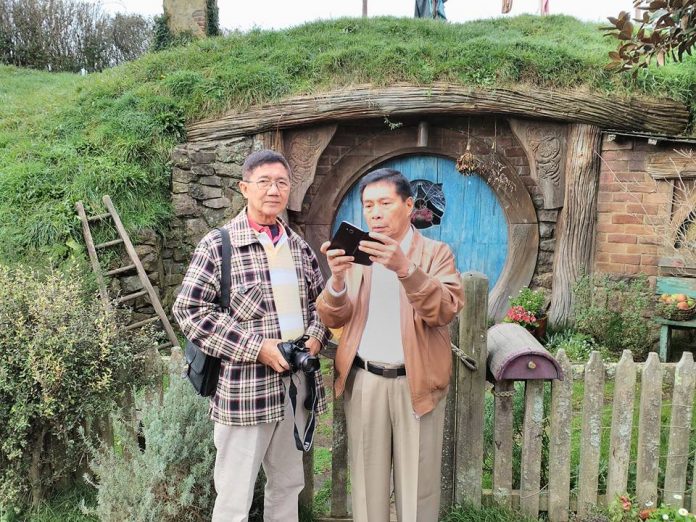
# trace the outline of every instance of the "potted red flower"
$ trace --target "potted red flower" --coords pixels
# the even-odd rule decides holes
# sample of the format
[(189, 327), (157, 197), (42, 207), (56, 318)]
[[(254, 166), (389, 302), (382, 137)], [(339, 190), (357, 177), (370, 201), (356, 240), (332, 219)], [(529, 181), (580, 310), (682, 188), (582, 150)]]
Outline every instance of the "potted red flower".
[(510, 306), (503, 321), (520, 324), (531, 332), (538, 339), (542, 339), (546, 334), (547, 316), (544, 309), (546, 298), (543, 290), (533, 290), (526, 287), (521, 289), (517, 296), (510, 298)]

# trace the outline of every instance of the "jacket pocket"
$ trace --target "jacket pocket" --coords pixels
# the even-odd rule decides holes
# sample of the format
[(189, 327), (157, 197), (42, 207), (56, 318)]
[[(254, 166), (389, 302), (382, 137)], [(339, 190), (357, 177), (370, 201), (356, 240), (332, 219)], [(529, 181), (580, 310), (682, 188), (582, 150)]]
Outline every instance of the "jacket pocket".
[(260, 285), (256, 285), (247, 287), (242, 287), (232, 294), (230, 298), (230, 313), (232, 317), (241, 322), (259, 319), (267, 312), (264, 303), (264, 296)]

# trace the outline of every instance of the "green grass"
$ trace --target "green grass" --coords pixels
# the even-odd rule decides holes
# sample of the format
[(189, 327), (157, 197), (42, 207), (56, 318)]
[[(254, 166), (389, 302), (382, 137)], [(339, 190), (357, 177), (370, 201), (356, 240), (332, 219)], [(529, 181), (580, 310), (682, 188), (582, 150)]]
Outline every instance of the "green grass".
[(146, 227), (163, 228), (170, 216), (168, 155), (175, 143), (184, 141), (186, 123), (257, 103), (361, 83), (387, 85), (399, 81), (427, 86), (436, 81), (484, 87), (521, 85), (566, 89), (585, 89), (620, 96), (631, 94), (669, 96), (695, 107), (696, 60), (642, 72), (635, 83), (627, 76), (610, 73), (604, 67), (615, 41), (604, 37), (597, 27), (565, 16), (519, 17), (451, 25), (424, 20), (384, 18), (321, 21), (282, 31), (254, 31), (198, 41), (187, 46), (145, 56), (135, 62), (89, 77), (31, 72), (0, 66), (0, 260), (27, 260), (66, 256), (81, 238), (73, 207), (76, 200), (84, 200), (92, 210), (99, 211), (101, 195), (110, 193), (130, 232)]
[(0, 522), (98, 522), (97, 518), (93, 516), (83, 514), (80, 508), (82, 502), (89, 506), (94, 503), (96, 495), (94, 489), (86, 484), (82, 484), (60, 494), (42, 503), (38, 508), (27, 514), (22, 513), (17, 515), (4, 512), (0, 508)]
[(489, 506), (475, 507), (471, 505), (462, 505), (456, 507), (447, 515), (442, 519), (442, 522), (537, 522), (536, 518), (527, 517), (516, 511), (498, 506)]

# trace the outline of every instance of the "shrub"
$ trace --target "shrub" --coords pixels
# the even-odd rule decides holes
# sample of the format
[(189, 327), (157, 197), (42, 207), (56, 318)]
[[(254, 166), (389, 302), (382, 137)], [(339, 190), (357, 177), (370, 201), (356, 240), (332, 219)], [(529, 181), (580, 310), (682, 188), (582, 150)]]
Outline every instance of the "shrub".
[(509, 301), (509, 306), (511, 307), (519, 306), (528, 312), (534, 314), (537, 318), (544, 314), (544, 305), (546, 298), (545, 294), (543, 290), (532, 290), (527, 287), (523, 287), (515, 297), (511, 297)]
[(44, 274), (19, 266), (11, 268), (0, 265), (0, 505), (24, 508), (30, 503), (35, 506), (61, 482), (70, 482), (78, 471), (87, 449), (78, 431), (85, 426), (93, 426), (88, 437), (95, 438), (97, 421), (116, 404), (127, 383), (136, 380), (139, 372), (134, 372), (134, 355), (153, 342), (136, 334), (126, 337), (120, 332), (114, 316), (105, 312), (98, 301), (86, 294), (79, 267)]
[(89, 71), (99, 71), (137, 58), (147, 50), (152, 36), (152, 21), (139, 15), (116, 14), (112, 17), (106, 14), (99, 5), (79, 0), (0, 0), (0, 62), (23, 67), (76, 72), (83, 68)]
[[(605, 353), (607, 351), (597, 344), (591, 336), (568, 329), (548, 334), (545, 347), (551, 354), (556, 355), (559, 349), (563, 349), (571, 362), (588, 362), (592, 351), (598, 350)], [(607, 361), (607, 356), (614, 357), (614, 354), (607, 354), (603, 353), (603, 359)]]
[(625, 349), (631, 349), (636, 357), (643, 358), (651, 348), (655, 338), (655, 324), (646, 318), (650, 315), (653, 298), (653, 293), (649, 286), (646, 278), (642, 276), (631, 279), (618, 279), (605, 275), (585, 275), (579, 279), (574, 288), (575, 296), (575, 324), (577, 331), (589, 335), (597, 342), (618, 355)]
[(210, 520), (214, 498), (213, 475), (215, 456), (213, 440), (213, 424), (207, 416), (208, 402), (194, 393), (187, 381), (173, 377), (161, 403), (144, 401), (142, 405), (142, 432), (146, 446), (142, 449), (125, 419), (116, 420), (115, 425), (121, 447), (116, 449), (106, 444), (94, 451), (90, 467), (94, 474), (97, 490), (97, 507), (92, 511), (103, 522), (139, 521)]

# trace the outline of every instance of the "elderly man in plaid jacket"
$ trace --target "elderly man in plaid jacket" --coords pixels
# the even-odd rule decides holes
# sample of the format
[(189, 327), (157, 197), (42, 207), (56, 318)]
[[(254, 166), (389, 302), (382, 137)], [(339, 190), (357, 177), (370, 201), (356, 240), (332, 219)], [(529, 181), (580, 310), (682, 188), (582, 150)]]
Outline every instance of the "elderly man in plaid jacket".
[[(307, 391), (306, 377), (301, 371), (288, 376), (289, 365), (277, 347), (278, 343), (307, 335), (306, 347), (315, 356), (327, 339), (327, 331), (317, 316), (315, 302), (323, 287), (323, 280), (315, 255), (308, 245), (278, 217), (288, 203), (290, 188), (290, 168), (284, 156), (269, 150), (252, 153), (245, 161), (240, 189), (247, 202), (247, 207), (223, 227), (231, 233), (231, 285), (229, 314), (221, 312), (216, 305), (220, 290), (221, 258), (221, 238), (217, 229), (206, 235), (196, 249), (173, 308), (174, 314), (184, 334), (205, 352), (222, 360), (219, 382), (211, 403), (211, 417), (214, 422), (214, 439), (217, 451), (214, 476), (217, 495), (213, 515), (213, 521), (247, 521), (259, 467), (263, 465), (267, 478), (264, 508), (264, 520), (286, 522), (298, 519), (298, 496), (304, 485), (302, 454), (295, 446), (295, 423), (303, 429), (307, 413), (302, 405)], [(316, 372), (316, 414), (326, 411), (326, 401), (321, 376)], [(287, 393), (291, 377), (298, 389), (297, 411), (293, 413)]]

